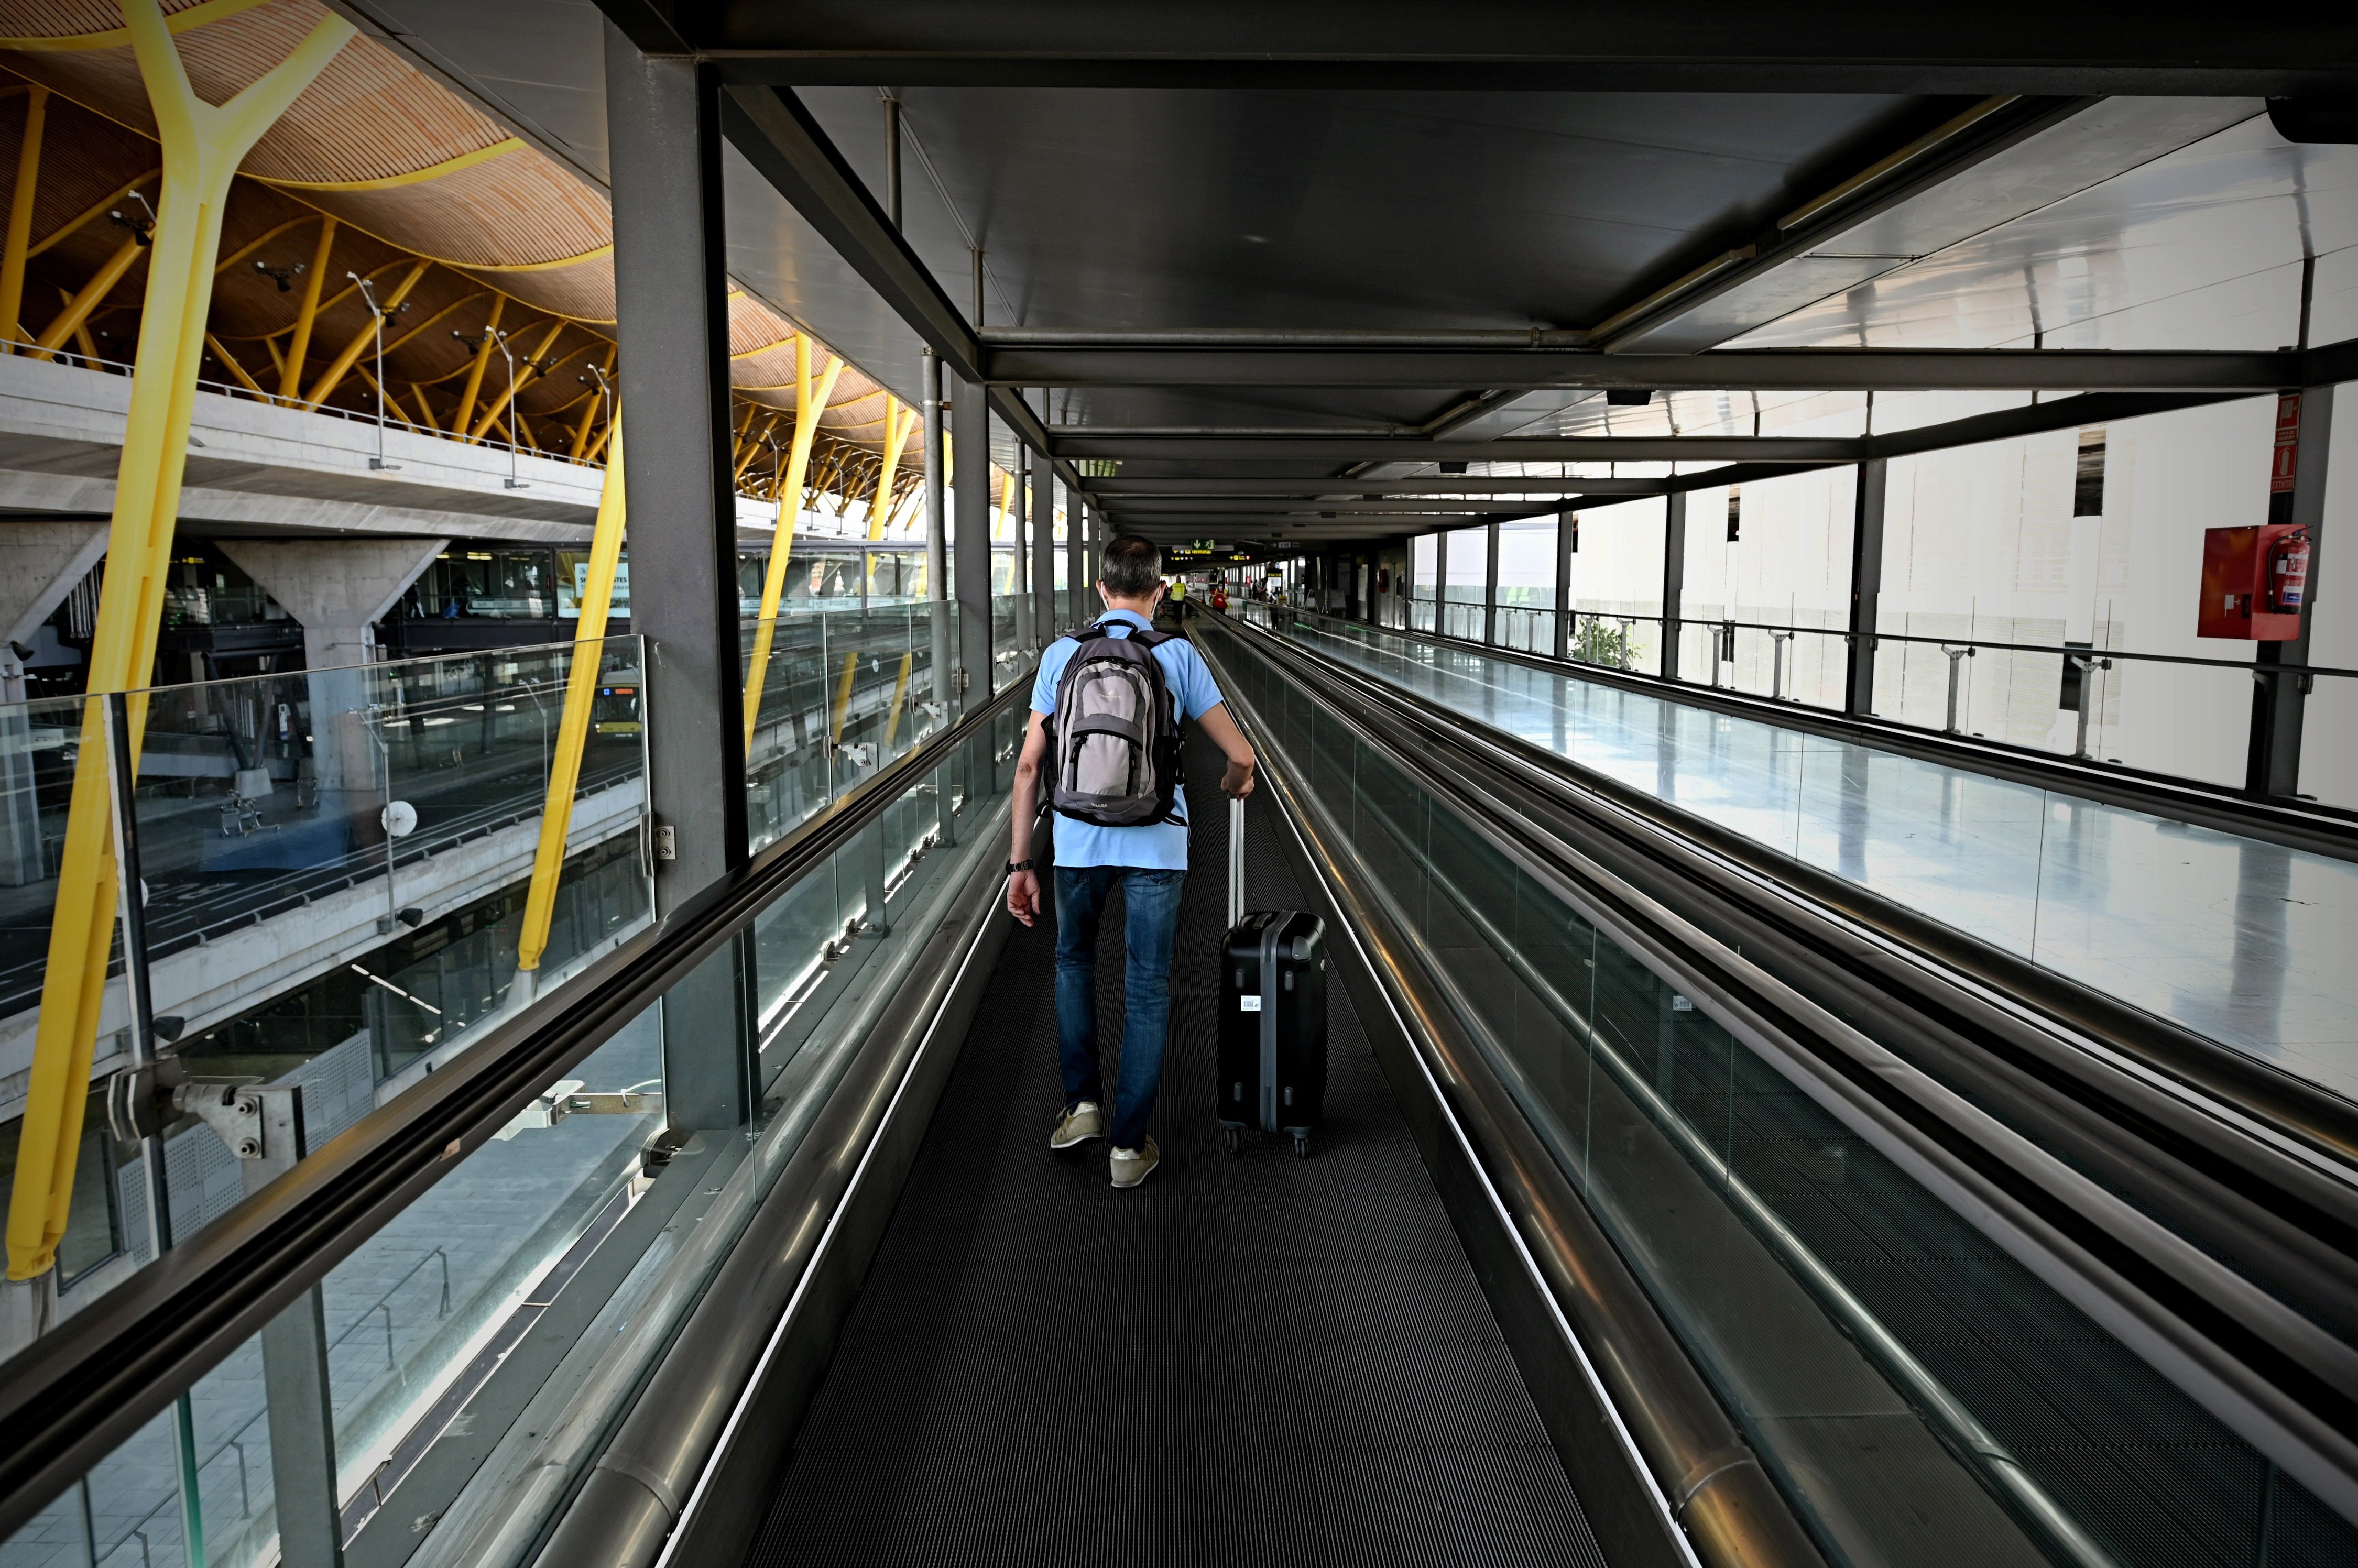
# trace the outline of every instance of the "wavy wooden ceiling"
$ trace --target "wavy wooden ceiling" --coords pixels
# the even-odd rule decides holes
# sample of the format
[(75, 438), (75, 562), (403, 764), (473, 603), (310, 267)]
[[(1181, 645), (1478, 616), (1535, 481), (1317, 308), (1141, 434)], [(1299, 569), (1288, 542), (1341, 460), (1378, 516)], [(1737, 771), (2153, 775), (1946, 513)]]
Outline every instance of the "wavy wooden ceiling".
[[(247, 157), (226, 213), (211, 330), (247, 374), (273, 392), (302, 294), (295, 268), (311, 264), (324, 214), (339, 222), (303, 381), (307, 389), (372, 321), (347, 272), (373, 278), (382, 298), (423, 258), (430, 263), (387, 335), (386, 380), (409, 419), (426, 413), (445, 423), (471, 367), (471, 348), (453, 332), (480, 337), (496, 306), (515, 353), (547, 364), (515, 397), (534, 446), (563, 452), (591, 393), (588, 365), (609, 362), (614, 303), (607, 196), (454, 95), (376, 39), (356, 36)], [(34, 246), (101, 202), (137, 211), (123, 189), (132, 181), (153, 201), (158, 155), (146, 93), (113, 0), (0, 0), (0, 70), (52, 90), (32, 228)], [(164, 0), (192, 87), (211, 103), (225, 102), (286, 56), (326, 13), (317, 0)], [(796, 370), (794, 324), (741, 289), (731, 296), (732, 378), (756, 432), (789, 430)], [(21, 336), (29, 340), (124, 244), (126, 231), (102, 215), (35, 254), (28, 266)], [(847, 365), (820, 422), (823, 435), (871, 449), (883, 444), (885, 395), (876, 383)], [(146, 273), (135, 265), (94, 310), (88, 326), (102, 358), (131, 358)], [(24, 92), (0, 104), (0, 180), (14, 186), (26, 119)], [(325, 401), (373, 411), (373, 395), (362, 376), (350, 375)], [(494, 355), (476, 410), (505, 387), (505, 363)], [(839, 487), (868, 463), (844, 451), (832, 468)]]

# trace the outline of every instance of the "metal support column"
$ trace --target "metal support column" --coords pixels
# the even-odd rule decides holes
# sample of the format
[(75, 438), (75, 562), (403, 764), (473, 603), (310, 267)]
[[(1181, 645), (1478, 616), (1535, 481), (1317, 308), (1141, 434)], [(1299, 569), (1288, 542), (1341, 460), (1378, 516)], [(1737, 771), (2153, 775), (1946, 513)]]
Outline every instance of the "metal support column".
[(759, 1015), (754, 999), (753, 953), (750, 933), (719, 948), (662, 998), (665, 1106), (668, 1126), (679, 1132), (733, 1128), (750, 1121), (759, 1103), (757, 1044), (753, 1023)]
[(717, 89), (691, 60), (646, 58), (609, 22), (605, 55), (620, 345), (620, 406), (629, 412), (632, 458), (625, 473), (628, 514), (643, 521), (630, 540), (633, 582), (632, 629), (648, 638), (647, 702), (654, 811), (658, 825), (672, 829), (673, 859), (658, 862), (657, 912), (668, 912), (744, 860), (747, 837), (730, 391), (726, 279)]
[(1055, 590), (1055, 532), (1056, 481), (1053, 468), (1043, 463), (1034, 456), (1027, 460), (1035, 484), (1032, 575), (1039, 646), (1044, 647), (1055, 635), (1059, 626)]
[(1062, 625), (1070, 628), (1082, 622), (1080, 596), (1084, 573), (1084, 548), (1082, 541), (1083, 494), (1077, 490), (1067, 489), (1065, 492), (1066, 538), (1065, 542), (1066, 586), (1057, 603)]
[(992, 496), (990, 474), (990, 410), (984, 387), (958, 381), (952, 401), (955, 471), (952, 478), (956, 513), (953, 572), (957, 610), (957, 640), (968, 708), (989, 700), (993, 687), (990, 505)]
[[(342, 1562), (332, 1398), (321, 1287), (314, 1284), (262, 1326), (260, 1336), (279, 1558), (285, 1568), (339, 1568)], [(308, 1152), (300, 1088), (255, 1090), (260, 1106), (260, 1156), (241, 1161), (245, 1190), (251, 1195), (294, 1168)]]
[(1498, 641), (1498, 614), (1501, 541), (1501, 526), (1494, 522), (1486, 527), (1486, 569), (1483, 640), (1486, 644), (1496, 644)]
[(931, 668), (931, 701), (938, 720), (946, 721), (953, 702), (952, 644), (949, 619), (950, 584), (946, 543), (947, 515), (945, 501), (944, 433), (941, 362), (927, 349), (922, 362), (926, 588)]
[(1026, 581), (1031, 556), (1028, 530), (1030, 524), (1029, 450), (1019, 444), (1015, 452), (1011, 488), (1013, 503), (1010, 524), (1013, 546), (1010, 577), (1011, 595), (1014, 601), (1015, 646), (1021, 651), (1035, 648), (1033, 599)]
[(1553, 598), (1555, 611), (1552, 649), (1552, 656), (1559, 660), (1569, 659), (1571, 648), (1571, 634), (1574, 617), (1572, 604), (1572, 557), (1576, 540), (1577, 514), (1566, 512), (1559, 514), (1554, 549)]
[(1450, 634), (1450, 619), (1448, 611), (1450, 540), (1453, 531), (1441, 529), (1435, 531), (1435, 564), (1434, 592), (1435, 612), (1433, 631), (1438, 636)]
[(1680, 492), (1666, 497), (1666, 525), (1661, 596), (1663, 605), (1659, 672), (1666, 680), (1679, 677), (1684, 569), (1686, 557), (1687, 494)]
[[(2309, 561), (2297, 637), (2289, 641), (2259, 643), (2254, 653), (2256, 671), (2309, 664), (2324, 526), (2324, 509), (2334, 387), (2327, 384), (2298, 393), (2298, 410), (2279, 412), (2293, 427), (2292, 473), (2279, 475), (2270, 497), (2268, 523), (2303, 525), (2309, 541)], [(2304, 674), (2255, 674), (2246, 790), (2255, 796), (2292, 796), (2299, 793), (2306, 697), (2313, 688), (2314, 677)], [(2091, 683), (2082, 683), (2082, 707), (2093, 700)]]
[[(676, 908), (743, 861), (747, 851), (740, 594), (737, 577), (725, 250), (717, 86), (692, 60), (645, 57), (609, 22), (605, 50), (620, 350), (619, 410), (629, 413), (631, 459), (625, 470), (625, 506), (643, 524), (632, 533), (633, 629), (648, 639), (647, 706), (654, 820), (671, 840), (657, 860), (657, 913)], [(739, 1126), (752, 1115), (751, 1040), (741, 968), (734, 946), (714, 957), (665, 995), (662, 1004), (667, 1117), (676, 1129)]]
[(1885, 503), (1887, 459), (1871, 459), (1858, 465), (1855, 481), (1844, 704), (1846, 714), (1868, 716), (1874, 709), (1875, 650), (1883, 558)]

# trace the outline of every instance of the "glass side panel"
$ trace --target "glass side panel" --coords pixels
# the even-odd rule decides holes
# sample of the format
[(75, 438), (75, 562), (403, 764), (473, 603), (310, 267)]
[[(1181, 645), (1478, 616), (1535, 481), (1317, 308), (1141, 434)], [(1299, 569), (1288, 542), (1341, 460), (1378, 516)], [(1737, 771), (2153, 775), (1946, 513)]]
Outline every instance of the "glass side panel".
[(1498, 601), (1502, 608), (1510, 605), (1547, 611), (1554, 607), (1557, 519), (1553, 516), (1500, 524)]
[[(978, 868), (1004, 855), (1008, 800), (1025, 712), (1015, 704), (907, 780), (872, 825), (805, 872), (749, 930), (559, 1078), (336, 1267), (265, 1334), (247, 1342), (0, 1547), (0, 1568), (104, 1564), (265, 1564), (277, 1551), (274, 1452), (327, 1457), (336, 1476), (336, 1531), (350, 1563), (513, 1560), (509, 1533), (525, 1543), (562, 1499), (750, 1218), (866, 1042), (883, 1006), (929, 977), (916, 968)], [(182, 1125), (165, 1136), (174, 1217), (197, 1223), (234, 1207), (257, 1181), (204, 1125)], [(376, 1103), (368, 1030), (268, 1083), (296, 1092), (322, 1133)], [(741, 1067), (763, 1089), (741, 1124), (715, 1126), (674, 1100)], [(293, 1353), (325, 1366), (330, 1410), (327, 1425), (273, 1380)], [(420, 1008), (467, 993), (428, 991), (412, 966), (384, 968)], [(148, 1221), (136, 1205), (108, 1217), (101, 1189), (92, 1227), (138, 1232)], [(145, 1178), (135, 1159), (116, 1184), (135, 1196)]]
[[(192, 1086), (301, 1091), (308, 1146), (317, 1148), (464, 1049), (535, 988), (556, 986), (649, 919), (644, 708), (639, 641), (621, 636), (595, 644), (515, 648), (171, 687), (91, 704), (93, 715), (117, 709), (140, 735), (135, 790), (108, 827), (139, 863), (145, 983), (158, 1047)], [(243, 1199), (250, 1168), (200, 1119), (176, 1114), (152, 1137), (120, 1136), (100, 1110), (84, 1116), (57, 1287), (59, 1318), (73, 1314), (168, 1246), (189, 1239)], [(0, 708), (0, 756), (14, 758), (16, 841), (28, 854), (0, 944), (0, 1057), (30, 1066), (73, 763), (86, 747), (76, 700)], [(516, 987), (525, 903), (575, 658), (594, 659), (568, 837), (534, 986)], [(118, 934), (102, 1002), (93, 1083), (134, 1066), (131, 989)], [(14, 1152), (22, 1137), (21, 1098), (0, 1124), (0, 1143)]]
[(1464, 820), (1435, 803), (1344, 722), (1226, 638), (1223, 678), (1315, 815), (1327, 849), (1347, 860), (1352, 886), (1376, 902), (1455, 1023), (1498, 1075), (1834, 1563), (1896, 1565), (1943, 1559), (1969, 1539), (1976, 1563), (2331, 1563), (2358, 1556), (2358, 1533), (1918, 1183)]
[(2358, 925), (2358, 864), (2234, 836), (1919, 759), (1831, 740), (1456, 648), (1435, 648), (1364, 627), (1293, 613), (1286, 629), (1309, 645), (1933, 918), (2348, 1097), (2358, 1098), (2358, 986), (2345, 959)]
[[(936, 607), (921, 602), (871, 602), (819, 612), (782, 612), (773, 629), (747, 766), (750, 834), (754, 849), (775, 841), (944, 725), (958, 709), (955, 682), (937, 691), (934, 674)], [(748, 622), (742, 640), (749, 670), (760, 626)]]

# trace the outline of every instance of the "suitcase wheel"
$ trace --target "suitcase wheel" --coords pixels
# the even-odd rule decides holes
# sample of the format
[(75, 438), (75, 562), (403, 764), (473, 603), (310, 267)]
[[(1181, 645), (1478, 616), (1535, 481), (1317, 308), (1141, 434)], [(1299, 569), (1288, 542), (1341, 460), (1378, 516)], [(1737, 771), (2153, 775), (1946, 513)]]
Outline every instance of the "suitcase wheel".
[(1293, 1137), (1293, 1150), (1298, 1158), (1308, 1158), (1311, 1153), (1310, 1139), (1306, 1133), (1296, 1133)]
[(1240, 1130), (1234, 1127), (1223, 1128), (1223, 1140), (1227, 1152), (1232, 1154), (1237, 1152), (1240, 1146)]

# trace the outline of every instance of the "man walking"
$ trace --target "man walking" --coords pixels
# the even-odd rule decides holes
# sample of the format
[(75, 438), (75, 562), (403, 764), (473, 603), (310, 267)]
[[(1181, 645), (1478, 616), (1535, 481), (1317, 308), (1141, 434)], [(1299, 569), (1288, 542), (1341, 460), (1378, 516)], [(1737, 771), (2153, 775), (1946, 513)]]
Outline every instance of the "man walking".
[[(1158, 1092), (1170, 1009), (1169, 975), (1187, 856), (1186, 800), (1182, 787), (1163, 820), (1109, 827), (1060, 812), (1053, 824), (1057, 925), (1055, 997), (1064, 1105), (1049, 1145), (1059, 1152), (1107, 1135), (1098, 1046), (1096, 949), (1100, 914), (1117, 883), (1125, 897), (1125, 1018), (1111, 1127), (1110, 1174), (1115, 1187), (1138, 1186), (1159, 1162), (1159, 1151), (1145, 1128)], [(1041, 910), (1041, 892), (1028, 851), (1061, 684), (1081, 642), (1065, 636), (1044, 652), (1035, 684), (1032, 717), (1015, 774), (1008, 909), (1028, 927)], [(1150, 649), (1176, 722), (1193, 719), (1228, 759), (1220, 787), (1230, 796), (1244, 798), (1254, 789), (1256, 755), (1235, 724), (1202, 656), (1184, 638), (1172, 635)], [(1107, 611), (1098, 623), (1103, 634), (1124, 638), (1149, 633), (1163, 588), (1160, 548), (1144, 538), (1123, 535), (1104, 546), (1098, 586)]]

